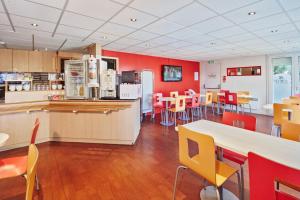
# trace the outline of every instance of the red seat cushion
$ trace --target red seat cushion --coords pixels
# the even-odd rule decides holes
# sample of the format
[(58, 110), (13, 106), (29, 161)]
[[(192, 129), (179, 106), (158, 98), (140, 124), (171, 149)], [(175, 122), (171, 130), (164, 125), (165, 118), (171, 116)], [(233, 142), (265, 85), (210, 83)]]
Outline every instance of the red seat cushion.
[(241, 165), (243, 165), (247, 159), (247, 157), (242, 155), (226, 149), (223, 149), (223, 157), (227, 159), (237, 163)]
[(18, 156), (20, 157), (15, 157), (3, 159), (0, 160), (0, 179), (7, 178), (11, 177), (20, 176), (26, 173), (27, 163), (27, 156)]

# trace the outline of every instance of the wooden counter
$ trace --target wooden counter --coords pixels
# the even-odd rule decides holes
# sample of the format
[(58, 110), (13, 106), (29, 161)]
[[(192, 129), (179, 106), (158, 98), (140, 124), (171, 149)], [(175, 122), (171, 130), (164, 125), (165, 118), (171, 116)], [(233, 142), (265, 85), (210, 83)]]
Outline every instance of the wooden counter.
[(23, 146), (27, 146), (30, 139), (31, 129), (36, 118), (40, 118), (41, 124), (37, 139), (38, 142), (53, 141), (80, 142), (96, 143), (119, 144), (134, 144), (138, 136), (140, 129), (140, 99), (136, 100), (101, 100), (97, 101), (77, 100), (47, 101), (7, 104), (0, 104), (0, 131), (10, 134), (10, 138), (0, 150), (10, 149)]

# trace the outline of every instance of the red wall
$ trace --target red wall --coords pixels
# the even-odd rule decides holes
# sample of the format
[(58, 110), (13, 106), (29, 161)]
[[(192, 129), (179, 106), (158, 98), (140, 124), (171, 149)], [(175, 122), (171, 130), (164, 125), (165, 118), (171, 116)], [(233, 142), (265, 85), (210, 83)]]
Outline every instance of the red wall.
[[(144, 69), (149, 69), (153, 71), (155, 80), (154, 87), (154, 92), (162, 92), (166, 96), (168, 96), (170, 91), (179, 91), (182, 95), (184, 90), (188, 89), (192, 89), (199, 93), (200, 83), (199, 85), (200, 78), (199, 67), (200, 63), (198, 62), (188, 61), (158, 57), (142, 55), (129, 53), (118, 52), (105, 50), (102, 50), (102, 55), (104, 56), (119, 57), (119, 71), (133, 70), (140, 71)], [(173, 65), (182, 66), (182, 71), (183, 77), (181, 82), (163, 82), (161, 75), (161, 69), (163, 64), (168, 64)], [(194, 72), (199, 72), (199, 81), (194, 81)]]

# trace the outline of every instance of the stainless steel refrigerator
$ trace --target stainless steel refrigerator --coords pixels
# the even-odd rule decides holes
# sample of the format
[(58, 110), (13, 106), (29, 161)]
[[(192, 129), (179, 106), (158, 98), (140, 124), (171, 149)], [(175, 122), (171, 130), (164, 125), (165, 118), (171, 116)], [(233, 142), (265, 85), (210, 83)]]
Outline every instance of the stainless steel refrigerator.
[(65, 63), (65, 99), (86, 99), (90, 96), (88, 94), (87, 81), (87, 71), (88, 61), (86, 60), (66, 60)]

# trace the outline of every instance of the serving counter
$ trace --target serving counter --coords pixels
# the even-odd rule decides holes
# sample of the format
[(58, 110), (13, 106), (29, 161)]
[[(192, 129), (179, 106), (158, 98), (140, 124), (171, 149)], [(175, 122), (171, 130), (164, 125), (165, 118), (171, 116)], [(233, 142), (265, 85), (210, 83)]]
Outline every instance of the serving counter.
[(123, 144), (130, 145), (134, 144), (138, 136), (140, 129), (140, 99), (135, 100), (100, 100), (96, 101), (76, 100), (48, 101), (43, 101), (23, 103), (5, 104), (0, 104), (0, 131), (10, 134), (9, 139), (0, 150), (11, 149), (28, 145), (30, 138), (33, 125), (36, 118), (39, 118), (41, 123), (37, 138), (37, 142), (55, 141), (74, 142), (99, 143), (112, 144)]

